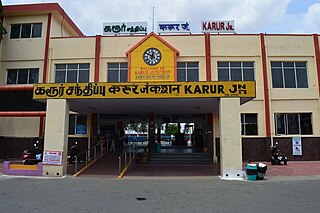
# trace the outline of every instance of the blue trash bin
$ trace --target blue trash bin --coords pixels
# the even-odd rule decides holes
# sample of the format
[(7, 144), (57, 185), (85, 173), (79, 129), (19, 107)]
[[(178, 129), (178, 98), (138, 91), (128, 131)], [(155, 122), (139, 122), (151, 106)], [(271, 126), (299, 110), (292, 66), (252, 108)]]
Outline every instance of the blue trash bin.
[(246, 170), (247, 178), (248, 180), (252, 180), (252, 181), (257, 179), (257, 164), (247, 164), (246, 166)]

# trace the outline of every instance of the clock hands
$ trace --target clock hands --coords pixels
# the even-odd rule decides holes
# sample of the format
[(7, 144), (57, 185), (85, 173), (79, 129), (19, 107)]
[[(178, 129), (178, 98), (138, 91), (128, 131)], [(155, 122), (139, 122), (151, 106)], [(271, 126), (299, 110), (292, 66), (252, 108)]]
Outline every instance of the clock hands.
[(159, 63), (161, 59), (161, 52), (155, 48), (151, 48), (147, 49), (144, 53), (143, 57), (145, 62), (146, 63), (150, 65), (155, 65)]
[(155, 54), (152, 50), (151, 52), (146, 52), (146, 54), (152, 58), (156, 57), (155, 56)]

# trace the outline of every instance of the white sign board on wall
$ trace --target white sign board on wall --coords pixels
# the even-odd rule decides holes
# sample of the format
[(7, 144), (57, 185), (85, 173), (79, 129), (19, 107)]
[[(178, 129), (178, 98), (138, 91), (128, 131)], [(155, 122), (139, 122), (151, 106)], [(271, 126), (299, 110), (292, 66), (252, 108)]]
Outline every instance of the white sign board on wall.
[(201, 24), (201, 32), (204, 33), (235, 33), (234, 26), (234, 21), (232, 20), (230, 21), (202, 21)]
[(146, 34), (147, 32), (147, 22), (109, 22), (107, 23), (103, 23), (103, 35), (126, 34)]
[(301, 157), (302, 153), (302, 144), (301, 137), (297, 136), (296, 137), (292, 137), (292, 145), (293, 155), (300, 155)]
[(186, 21), (176, 21), (174, 22), (158, 22), (158, 27), (157, 32), (160, 33), (191, 33), (190, 24), (190, 22)]
[(62, 160), (63, 152), (61, 151), (51, 151), (45, 150), (43, 154), (43, 164), (46, 165), (62, 165)]

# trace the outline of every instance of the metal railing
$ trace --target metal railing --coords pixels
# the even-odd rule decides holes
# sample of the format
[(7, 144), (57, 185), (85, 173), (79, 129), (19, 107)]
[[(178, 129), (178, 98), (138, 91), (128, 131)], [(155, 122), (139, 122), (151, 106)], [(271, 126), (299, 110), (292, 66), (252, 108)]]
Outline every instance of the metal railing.
[(74, 165), (75, 165), (74, 169), (74, 173), (75, 175), (78, 171), (78, 164), (81, 164), (81, 160), (84, 159), (84, 164), (82, 168), (88, 166), (89, 163), (95, 160), (99, 157), (102, 156), (102, 150), (98, 155), (97, 149), (100, 149), (100, 143), (97, 143), (96, 145), (85, 151), (80, 153), (79, 154), (75, 156), (75, 160)]
[(136, 147), (135, 143), (134, 142), (130, 144), (129, 144), (124, 148), (124, 152), (118, 157), (118, 167), (119, 177), (122, 177), (125, 172), (132, 162), (135, 159), (137, 150)]

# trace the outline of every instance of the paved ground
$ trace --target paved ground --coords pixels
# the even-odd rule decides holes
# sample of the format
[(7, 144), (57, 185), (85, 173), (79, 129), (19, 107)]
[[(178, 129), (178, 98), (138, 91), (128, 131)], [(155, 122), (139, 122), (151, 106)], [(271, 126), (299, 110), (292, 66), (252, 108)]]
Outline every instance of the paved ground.
[[(25, 177), (13, 177), (0, 175), (0, 213), (30, 212), (34, 213), (69, 212), (123, 212), (127, 213), (136, 212), (141, 213), (148, 212), (184, 212), (240, 212), (250, 213), (279, 212), (283, 213), (306, 212), (319, 212), (320, 188), (320, 162), (288, 162), (288, 166), (280, 165), (271, 165), (267, 161), (268, 171), (264, 181), (232, 181), (220, 180), (218, 176), (206, 175), (195, 175), (196, 171), (203, 172), (203, 168), (198, 170), (194, 168), (184, 169), (173, 168), (169, 171), (164, 172), (165, 175), (155, 175), (165, 168), (148, 168), (149, 172), (154, 172), (147, 176), (139, 175), (128, 175), (121, 179), (115, 178), (116, 175), (91, 174), (87, 172), (78, 178), (68, 175), (63, 178)], [(97, 167), (92, 167), (93, 171), (98, 171)], [(0, 169), (2, 169), (2, 164), (0, 160)]]
[(21, 212), (32, 213), (81, 212), (120, 212), (129, 213), (133, 212), (142, 213), (172, 212), (176, 213), (201, 212), (237, 212), (250, 213), (279, 212), (284, 213), (319, 212), (320, 186), (320, 179), (314, 179), (310, 178), (301, 180), (277, 179), (266, 181), (226, 181), (213, 177), (194, 178), (160, 177), (147, 178), (139, 177), (129, 177), (122, 179), (75, 178), (71, 176), (63, 178), (26, 178), (22, 177), (16, 178), (0, 176), (0, 213), (14, 213)]

